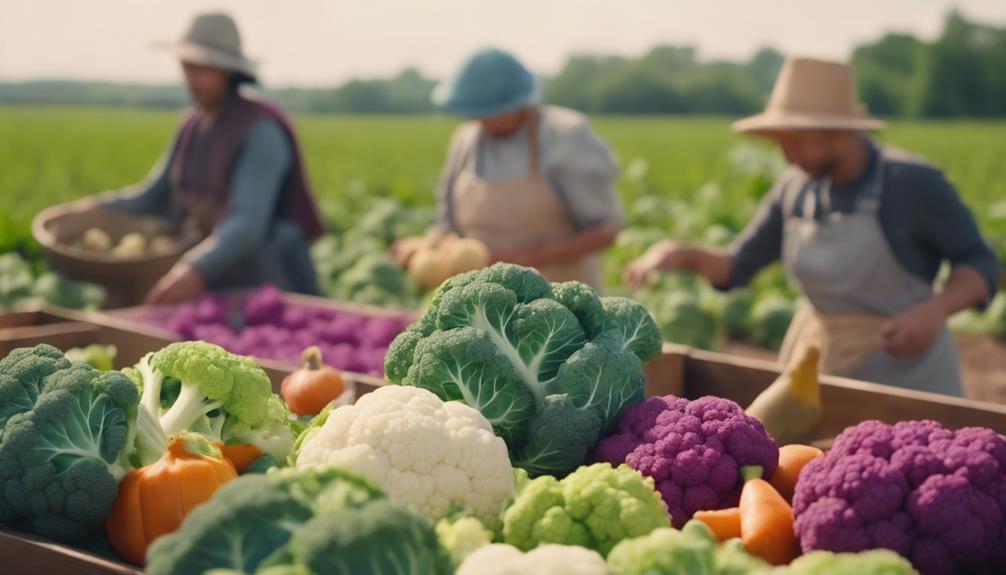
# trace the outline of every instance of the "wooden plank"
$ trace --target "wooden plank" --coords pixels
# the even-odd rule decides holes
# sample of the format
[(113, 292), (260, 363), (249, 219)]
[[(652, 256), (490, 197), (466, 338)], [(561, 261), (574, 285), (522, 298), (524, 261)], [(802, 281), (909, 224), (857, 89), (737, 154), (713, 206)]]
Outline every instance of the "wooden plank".
[(67, 546), (53, 543), (35, 536), (13, 531), (0, 527), (0, 556), (2, 560), (1, 573), (13, 575), (141, 575), (142, 571), (128, 565), (106, 559), (94, 554)]
[(70, 348), (84, 346), (94, 343), (98, 340), (99, 328), (88, 323), (70, 321), (65, 322), (0, 329), (0, 356), (4, 356), (19, 347), (29, 347), (43, 343), (47, 343), (65, 351)]
[[(933, 419), (952, 429), (970, 426), (987, 427), (1006, 435), (1006, 406), (830, 376), (821, 376), (822, 401), (824, 409), (819, 435), (821, 439), (832, 437), (849, 426), (871, 418), (890, 423), (912, 419)], [(729, 398), (745, 406), (778, 377), (781, 367), (775, 363), (729, 356), (710, 352), (692, 351), (685, 361), (685, 395), (692, 398), (704, 395), (714, 395)]]
[(37, 325), (39, 322), (39, 311), (19, 311), (17, 312), (12, 312), (0, 313), (0, 328), (8, 328)]

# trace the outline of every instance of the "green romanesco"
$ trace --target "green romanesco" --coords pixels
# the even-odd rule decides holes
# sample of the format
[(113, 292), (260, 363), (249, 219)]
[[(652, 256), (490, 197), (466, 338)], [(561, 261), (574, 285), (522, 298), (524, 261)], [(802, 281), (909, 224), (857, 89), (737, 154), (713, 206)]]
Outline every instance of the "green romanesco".
[(620, 541), (650, 533), (654, 529), (670, 526), (670, 518), (660, 496), (654, 489), (653, 481), (625, 465), (614, 468), (605, 462), (579, 468), (561, 481), (551, 476), (543, 476), (527, 482), (503, 515), (503, 538), (506, 543), (525, 551), (546, 543), (577, 545), (596, 550), (605, 555)]

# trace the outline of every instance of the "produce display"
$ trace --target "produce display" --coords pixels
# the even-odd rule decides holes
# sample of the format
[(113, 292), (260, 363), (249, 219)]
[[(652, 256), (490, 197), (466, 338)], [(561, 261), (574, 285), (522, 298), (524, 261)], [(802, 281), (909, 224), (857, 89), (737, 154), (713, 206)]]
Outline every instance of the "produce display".
[(426, 517), (390, 502), (374, 484), (342, 470), (326, 467), (307, 469), (286, 469), (263, 475), (247, 475), (229, 483), (187, 517), (179, 530), (156, 541), (149, 551), (146, 571), (148, 575), (188, 575), (220, 569), (227, 573), (321, 575), (332, 573), (450, 575), (450, 558), (438, 543), (432, 522)]
[(739, 406), (730, 400), (708, 396), (692, 401), (672, 396), (649, 398), (628, 408), (618, 422), (612, 434), (600, 442), (594, 454), (595, 459), (616, 465), (625, 463), (653, 480), (667, 507), (676, 527), (682, 527), (697, 511), (734, 507), (738, 504), (743, 484), (741, 468), (745, 466), (761, 466), (766, 478), (771, 478), (778, 466), (779, 452), (776, 443), (757, 419), (745, 414)]
[(584, 462), (601, 435), (611, 427), (624, 408), (643, 399), (644, 386), (642, 363), (656, 356), (661, 350), (660, 332), (643, 306), (625, 298), (601, 298), (589, 287), (576, 281), (553, 285), (536, 271), (509, 264), (498, 264), (485, 269), (455, 276), (439, 287), (422, 317), (395, 340), (388, 352), (384, 370), (390, 382), (425, 388), (445, 400), (461, 400), (482, 413), (513, 454), (515, 465), (535, 475), (568, 473)]
[(444, 402), (427, 390), (412, 387), (386, 386), (364, 396), (354, 405), (337, 408), (328, 414), (326, 421), (300, 448), (295, 464), (300, 469), (331, 465), (357, 473), (372, 480), (395, 502), (408, 504), (435, 520), (445, 517), (453, 507), (467, 508), (483, 519), (490, 520), (498, 514), (503, 502), (513, 494), (513, 471), (504, 442), (493, 434), (492, 426), (481, 413), (459, 402)]
[(326, 364), (342, 370), (378, 376), (382, 376), (385, 355), (391, 342), (412, 320), (406, 315), (372, 316), (359, 312), (296, 304), (287, 301), (282, 291), (268, 285), (242, 297), (232, 298), (213, 295), (205, 296), (193, 302), (147, 309), (132, 319), (175, 333), (181, 339), (210, 341), (234, 353), (297, 365), (301, 363), (303, 350), (316, 345)]
[(114, 364), (118, 351), (115, 345), (91, 344), (82, 348), (73, 348), (66, 350), (66, 357), (69, 361), (85, 363), (100, 371), (109, 371), (114, 368)]
[(321, 412), (326, 406), (342, 397), (344, 393), (351, 392), (339, 371), (329, 366), (324, 365), (320, 349), (316, 346), (312, 346), (303, 351), (301, 368), (294, 371), (283, 380), (281, 387), (281, 394), (291, 412), (299, 416), (309, 415), (314, 416)]
[(457, 570), (456, 575), (609, 575), (605, 559), (596, 552), (582, 547), (552, 544), (545, 544), (525, 553), (512, 546), (504, 544), (493, 544), (480, 549), (470, 556)]
[(143, 564), (148, 546), (157, 538), (177, 530), (185, 516), (193, 509), (211, 498), (218, 488), (237, 477), (237, 472), (232, 462), (224, 458), (222, 452), (205, 437), (195, 433), (183, 433), (170, 437), (164, 455), (155, 463), (132, 471), (124, 477), (119, 486), (119, 494), (111, 513), (106, 520), (106, 528), (110, 545), (126, 560), (135, 564)]
[(786, 444), (802, 440), (816, 428), (821, 418), (822, 406), (818, 368), (820, 350), (814, 346), (805, 346), (791, 361), (782, 375), (765, 390), (746, 408), (745, 412), (762, 422), (769, 434), (779, 443)]
[[(105, 302), (106, 292), (102, 287), (89, 283), (70, 280), (59, 274), (49, 271), (44, 271), (44, 266), (40, 264), (33, 265), (15, 252), (0, 254), (0, 308), (16, 308), (48, 304), (73, 309), (97, 309)], [(35, 270), (43, 270), (38, 274)]]
[(825, 457), (810, 462), (800, 475), (793, 500), (797, 535), (804, 553), (816, 550), (855, 552), (884, 546), (911, 560), (914, 566), (925, 575), (943, 575), (978, 572), (997, 565), (1002, 573), (1006, 562), (1006, 439), (987, 428), (968, 428), (952, 431), (933, 421), (909, 421), (891, 425), (869, 420), (842, 431)]
[(670, 519), (651, 479), (645, 478), (636, 471), (624, 465), (615, 468), (606, 463), (598, 463), (578, 469), (561, 480), (551, 476), (543, 476), (530, 480), (523, 480), (513, 501), (503, 514), (503, 541), (525, 552), (545, 543), (581, 546), (607, 555), (615, 545), (624, 539), (644, 535), (655, 529), (668, 526)]
[(149, 237), (139, 232), (125, 233), (116, 243), (108, 233), (101, 228), (93, 227), (86, 230), (81, 236), (70, 244), (78, 249), (90, 252), (109, 255), (116, 258), (137, 258), (147, 256), (155, 256), (173, 254), (179, 252), (179, 245), (175, 239), (165, 234), (157, 234)]
[(426, 237), (409, 237), (399, 243), (396, 257), (403, 262), (407, 262), (406, 268), (410, 276), (424, 289), (429, 290), (434, 289), (451, 277), (458, 274), (481, 269), (490, 264), (490, 254), (488, 248), (480, 240), (469, 238), (461, 238), (451, 235), (434, 240)]
[[(864, 422), (845, 429), (827, 452), (791, 440), (809, 434), (821, 415), (815, 349), (810, 347), (746, 410), (725, 397), (644, 397), (642, 364), (660, 350), (660, 327), (643, 306), (623, 297), (600, 297), (583, 283), (552, 284), (531, 269), (499, 264), (454, 276), (433, 292), (427, 312), (395, 338), (385, 360), (391, 383), (355, 399), (341, 373), (323, 365), (322, 347), (306, 347), (301, 368), (291, 373), (278, 396), (256, 361), (200, 339), (170, 344), (120, 371), (111, 370), (114, 351), (97, 345), (64, 353), (48, 345), (17, 349), (0, 360), (0, 521), (7, 527), (105, 553), (144, 568), (149, 575), (329, 575), (470, 575), (678, 575), (907, 575), (998, 574), (1006, 570), (1006, 439), (987, 428), (947, 429), (934, 421)], [(268, 290), (201, 309), (203, 316), (254, 326), (296, 311)], [(297, 311), (307, 332), (342, 320), (321, 307)]]

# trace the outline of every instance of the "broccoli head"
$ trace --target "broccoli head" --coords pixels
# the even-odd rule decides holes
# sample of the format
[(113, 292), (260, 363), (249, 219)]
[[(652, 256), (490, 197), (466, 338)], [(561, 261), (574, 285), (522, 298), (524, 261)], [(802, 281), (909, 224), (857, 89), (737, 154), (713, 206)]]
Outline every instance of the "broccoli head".
[[(123, 374), (116, 372), (100, 372), (85, 364), (76, 364), (46, 375), (31, 408), (11, 416), (3, 427), (0, 437), (0, 480), (2, 484), (4, 520), (25, 519), (38, 534), (62, 541), (79, 541), (89, 536), (109, 514), (118, 492), (118, 482), (129, 469), (126, 458), (133, 435), (139, 396), (136, 386)], [(20, 352), (19, 366), (36, 365), (35, 371), (27, 368), (20, 373), (30, 380), (21, 384), (21, 389), (31, 389), (34, 376), (60, 363), (48, 349), (42, 348), (30, 359), (31, 353)], [(17, 380), (8, 376), (1, 381), (7, 385)], [(39, 369), (40, 361), (50, 367)]]
[(742, 484), (741, 467), (752, 465), (762, 466), (766, 477), (771, 477), (778, 465), (779, 450), (759, 420), (745, 414), (739, 406), (730, 400), (709, 396), (692, 401), (668, 395), (649, 398), (625, 410), (614, 433), (599, 443), (593, 458), (615, 464), (626, 463), (646, 476), (652, 477), (670, 512), (675, 526), (680, 528), (696, 511), (735, 507), (738, 503)]
[(660, 353), (661, 343), (658, 326), (642, 305), (625, 298), (600, 298), (589, 286), (576, 282), (552, 284), (534, 270), (510, 264), (498, 264), (481, 270), (456, 275), (442, 284), (434, 293), (424, 315), (392, 343), (385, 360), (385, 373), (390, 382), (421, 387), (434, 392), (443, 400), (460, 400), (481, 411), (510, 449), (514, 463), (534, 475), (548, 474), (563, 475), (581, 465), (601, 434), (608, 430), (625, 407), (641, 400), (644, 394), (643, 363)]
[(804, 551), (856, 552), (876, 548), (887, 548), (909, 559), (917, 570), (927, 575), (991, 572), (1002, 572), (1006, 565), (1006, 440), (988, 428), (968, 428), (952, 431), (933, 421), (904, 421), (891, 426), (878, 421), (867, 421), (842, 431), (825, 457), (812, 461), (802, 472), (796, 488), (793, 503), (796, 531)]
[(284, 550), (270, 558), (263, 566), (263, 572), (270, 573), (281, 567), (292, 570), (287, 572), (320, 575), (332, 573), (367, 573), (397, 575), (451, 575), (454, 568), (447, 552), (440, 546), (430, 519), (412, 510), (394, 504), (385, 499), (371, 502), (365, 505), (340, 509), (316, 516), (295, 533)]

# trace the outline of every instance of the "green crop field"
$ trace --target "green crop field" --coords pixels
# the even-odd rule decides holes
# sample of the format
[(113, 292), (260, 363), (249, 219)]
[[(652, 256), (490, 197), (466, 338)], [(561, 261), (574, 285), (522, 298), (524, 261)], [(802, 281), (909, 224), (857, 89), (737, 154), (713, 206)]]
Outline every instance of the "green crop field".
[[(748, 220), (781, 164), (774, 150), (729, 132), (729, 118), (596, 118), (593, 125), (612, 144), (624, 169), (619, 185), (631, 229), (608, 255), (608, 283), (617, 290), (618, 269), (656, 237), (666, 236), (726, 243)], [(76, 109), (0, 107), (0, 253), (14, 248), (31, 255), (30, 218), (45, 206), (140, 181), (168, 145), (178, 114), (164, 111), (117, 109)], [(439, 117), (307, 117), (296, 118), (310, 173), (328, 219), (339, 229), (353, 224), (378, 199), (393, 199), (403, 206), (431, 205), (441, 163), (455, 120)], [(975, 212), (986, 234), (1003, 255), (1006, 249), (1006, 122), (894, 122), (881, 139), (923, 155), (942, 167)], [(761, 282), (775, 291), (786, 292), (778, 273)], [(681, 302), (666, 305), (681, 308)]]

